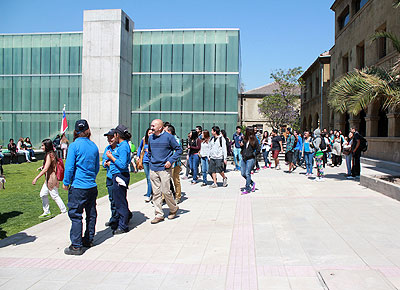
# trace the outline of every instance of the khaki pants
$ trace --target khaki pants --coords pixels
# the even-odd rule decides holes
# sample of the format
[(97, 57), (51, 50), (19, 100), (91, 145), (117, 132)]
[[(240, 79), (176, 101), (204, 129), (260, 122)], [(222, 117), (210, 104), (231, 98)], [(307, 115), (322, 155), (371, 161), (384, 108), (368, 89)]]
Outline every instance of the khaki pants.
[(176, 199), (180, 199), (181, 197), (181, 188), (180, 179), (179, 175), (181, 171), (181, 166), (175, 166), (172, 171), (172, 177), (175, 189), (175, 195)]
[(175, 202), (174, 198), (170, 189), (170, 183), (172, 171), (172, 168), (171, 168), (160, 171), (154, 171), (150, 170), (150, 177), (153, 193), (153, 202), (155, 210), (155, 214), (156, 218), (164, 218), (164, 214), (162, 208), (162, 195), (164, 195), (165, 200), (171, 212), (175, 212), (178, 208)]

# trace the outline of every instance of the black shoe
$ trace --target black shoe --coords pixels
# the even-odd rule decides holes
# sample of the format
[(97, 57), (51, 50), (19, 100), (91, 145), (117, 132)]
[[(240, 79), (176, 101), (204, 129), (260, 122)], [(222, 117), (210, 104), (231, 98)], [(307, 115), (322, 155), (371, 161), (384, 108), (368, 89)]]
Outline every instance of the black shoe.
[(128, 221), (130, 221), (132, 219), (133, 215), (133, 214), (130, 210), (129, 212), (129, 216)]
[(93, 241), (85, 240), (87, 239), (82, 239), (82, 243), (83, 247), (90, 248), (94, 246)]
[(116, 225), (116, 222), (109, 222), (111, 221), (105, 223), (106, 228), (107, 227), (113, 227), (113, 225)]
[(71, 245), (69, 247), (64, 249), (64, 253), (67, 255), (81, 255), (83, 254), (83, 250), (82, 248), (78, 248), (74, 247)]
[(126, 231), (121, 229), (121, 228), (118, 227), (117, 229), (113, 231), (113, 234), (115, 235), (124, 234), (122, 233), (127, 233), (129, 230)]

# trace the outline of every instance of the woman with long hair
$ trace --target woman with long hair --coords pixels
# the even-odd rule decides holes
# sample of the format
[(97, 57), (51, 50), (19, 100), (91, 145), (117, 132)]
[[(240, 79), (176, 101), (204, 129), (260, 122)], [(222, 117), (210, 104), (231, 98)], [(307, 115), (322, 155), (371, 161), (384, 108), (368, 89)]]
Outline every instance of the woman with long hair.
[(30, 153), (29, 151), (25, 149), (24, 140), (21, 136), (21, 139), (20, 137), (17, 143), (17, 150), (20, 154), (21, 153), (25, 154), (26, 162), (31, 162), (30, 157)]
[(24, 146), (27, 151), (29, 151), (29, 155), (32, 160), (36, 160), (35, 154), (33, 148), (33, 146), (29, 137), (26, 137), (24, 141)]
[(210, 138), (210, 134), (208, 130), (204, 130), (202, 134), (201, 148), (199, 153), (201, 161), (202, 174), (203, 178), (202, 185), (200, 186), (207, 186), (207, 178), (209, 161), (210, 143), (209, 144)]
[(113, 173), (112, 178), (112, 188), (116, 209), (119, 216), (118, 224), (118, 228), (112, 232), (114, 234), (121, 234), (129, 231), (129, 221), (131, 217), (131, 213), (128, 206), (127, 195), (127, 191), (130, 180), (129, 168), (131, 151), (128, 142), (132, 136), (125, 125), (118, 125), (115, 129), (114, 136), (117, 147), (113, 152), (107, 151), (106, 155), (111, 162), (110, 165), (110, 169)]
[(65, 134), (63, 134), (60, 141), (60, 147), (62, 151), (63, 160), (64, 159), (66, 159), (67, 153), (69, 142), (69, 140), (67, 139)]
[(57, 163), (58, 158), (56, 156), (53, 145), (52, 141), (49, 139), (44, 139), (42, 142), (41, 149), (45, 152), (45, 156), (42, 167), (38, 168), (41, 172), (36, 176), (32, 182), (34, 186), (37, 182), (37, 181), (41, 176), (45, 175), (45, 181), (40, 192), (40, 196), (42, 200), (43, 210), (43, 214), (40, 215), (39, 218), (49, 217), (51, 214), (49, 207), (49, 202), (48, 197), (49, 193), (51, 197), (54, 200), (60, 209), (61, 213), (66, 213), (67, 211), (64, 203), (59, 195), (58, 189), (59, 185), (59, 182), (56, 175)]
[(144, 152), (143, 159), (143, 168), (146, 176), (147, 184), (147, 191), (146, 195), (145, 202), (150, 202), (152, 197), (152, 188), (150, 178), (150, 160), (148, 154), (148, 142), (149, 136), (153, 134), (152, 129), (148, 128), (144, 136), (141, 141), (141, 142), (137, 151), (137, 158), (139, 159), (142, 152)]
[(191, 132), (191, 133), (188, 145), (189, 153), (189, 159), (190, 167), (192, 171), (192, 179), (193, 177), (191, 184), (193, 185), (197, 183), (198, 175), (197, 177), (198, 171), (199, 159), (199, 155), (198, 155), (201, 148), (201, 141), (198, 137), (198, 133), (194, 128)]
[(265, 164), (263, 168), (266, 169), (267, 167), (271, 167), (271, 162), (270, 162), (268, 157), (271, 147), (271, 139), (269, 135), (268, 131), (264, 131), (263, 136), (261, 143), (262, 144), (261, 149), (263, 157)]
[(251, 171), (253, 168), (255, 163), (255, 159), (257, 155), (260, 151), (259, 143), (254, 133), (254, 129), (251, 127), (247, 127), (243, 141), (241, 145), (242, 162), (241, 165), (241, 174), (246, 180), (246, 184), (245, 188), (242, 192), (242, 194), (247, 194), (251, 192), (251, 191), (255, 192), (255, 182), (251, 180)]

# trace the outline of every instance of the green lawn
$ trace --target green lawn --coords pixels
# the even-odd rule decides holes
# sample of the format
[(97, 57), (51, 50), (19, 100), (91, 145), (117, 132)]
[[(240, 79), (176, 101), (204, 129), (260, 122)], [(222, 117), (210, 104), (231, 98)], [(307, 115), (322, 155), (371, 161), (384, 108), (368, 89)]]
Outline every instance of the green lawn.
[[(38, 173), (36, 169), (41, 166), (42, 161), (37, 162), (25, 163), (14, 165), (4, 165), (4, 174), (7, 180), (4, 190), (0, 190), (0, 239), (10, 236), (39, 223), (45, 221), (37, 217), (43, 212), (41, 199), (39, 195), (40, 190), (45, 180), (43, 175), (34, 187), (31, 182)], [(98, 198), (108, 194), (105, 184), (106, 174), (106, 169), (101, 168), (96, 180), (99, 193)], [(50, 209), (53, 217), (59, 214), (60, 210), (54, 201), (53, 201), (49, 195)], [(135, 174), (131, 173), (130, 185), (145, 178), (145, 174), (142, 172)], [(67, 191), (63, 190), (60, 182), (59, 193), (66, 206), (67, 204)]]

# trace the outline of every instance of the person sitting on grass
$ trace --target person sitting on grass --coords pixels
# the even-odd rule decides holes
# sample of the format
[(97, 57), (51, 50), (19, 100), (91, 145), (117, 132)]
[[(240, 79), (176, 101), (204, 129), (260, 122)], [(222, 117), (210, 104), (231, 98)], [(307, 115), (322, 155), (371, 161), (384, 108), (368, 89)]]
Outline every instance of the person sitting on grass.
[(37, 182), (37, 181), (41, 176), (45, 175), (46, 179), (44, 183), (40, 192), (40, 196), (42, 200), (43, 210), (43, 214), (40, 215), (39, 218), (45, 218), (50, 216), (51, 214), (49, 207), (49, 202), (48, 197), (49, 193), (60, 209), (61, 213), (66, 213), (67, 211), (64, 203), (59, 195), (58, 189), (59, 185), (59, 182), (56, 175), (57, 162), (57, 158), (55, 154), (52, 141), (49, 139), (44, 139), (42, 143), (41, 149), (46, 153), (42, 167), (38, 168), (41, 172), (36, 176), (32, 182), (34, 186)]

